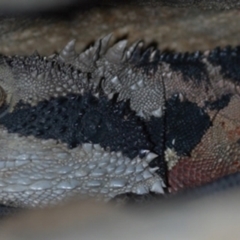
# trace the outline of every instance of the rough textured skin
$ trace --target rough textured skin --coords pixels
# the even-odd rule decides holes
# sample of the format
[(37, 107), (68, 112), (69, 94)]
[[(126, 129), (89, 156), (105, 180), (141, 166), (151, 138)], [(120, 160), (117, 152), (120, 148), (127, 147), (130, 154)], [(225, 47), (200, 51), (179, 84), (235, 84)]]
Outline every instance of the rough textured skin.
[(131, 159), (124, 157), (119, 151), (118, 153), (105, 151), (99, 145), (85, 144), (71, 150), (64, 144), (58, 144), (56, 140), (41, 140), (31, 137), (20, 137), (15, 134), (9, 134), (1, 127), (1, 137), (0, 143), (2, 147), (1, 154), (1, 188), (1, 203), (6, 205), (28, 207), (46, 206), (47, 205), (65, 201), (72, 196), (83, 195), (93, 196), (99, 199), (104, 198), (107, 200), (114, 197), (117, 194), (122, 194), (126, 192), (132, 192), (137, 193), (143, 191), (147, 192), (155, 187), (154, 183), (161, 183), (158, 176), (152, 171), (147, 169), (148, 163), (155, 155), (148, 153), (142, 160), (138, 157)]
[[(235, 8), (231, 11), (195, 11), (194, 5), (202, 1), (188, 1), (190, 9), (182, 8), (172, 8), (166, 9), (162, 6), (158, 7), (147, 0), (143, 2), (149, 5), (141, 7), (135, 5), (124, 7), (120, 5), (115, 8), (95, 9), (84, 14), (79, 14), (75, 17), (71, 16), (71, 21), (54, 20), (44, 19), (29, 19), (22, 22), (18, 18), (10, 19), (10, 25), (2, 21), (0, 27), (1, 37), (0, 52), (6, 55), (19, 54), (31, 54), (36, 48), (43, 55), (51, 54), (54, 49), (58, 51), (71, 39), (76, 38), (76, 48), (78, 52), (87, 46), (86, 44), (95, 41), (97, 37), (113, 32), (117, 38), (127, 34), (129, 42), (142, 38), (146, 44), (153, 41), (158, 43), (161, 49), (172, 49), (176, 51), (191, 51), (212, 49), (216, 46), (225, 46), (229, 44), (235, 47), (239, 42), (239, 10)], [(57, 210), (57, 216), (47, 209), (44, 216), (40, 216), (42, 210), (37, 213), (35, 220), (29, 215), (16, 218), (9, 228), (1, 222), (1, 233), (2, 239), (45, 239), (50, 237), (54, 239), (75, 239), (84, 236), (84, 230), (88, 239), (93, 234), (95, 238), (114, 239), (116, 235), (125, 236), (129, 239), (159, 239), (161, 235), (163, 239), (239, 239), (239, 201), (238, 197), (227, 193), (228, 185), (223, 185), (226, 187), (224, 193), (211, 198), (206, 202), (200, 192), (199, 199), (192, 204), (187, 199), (183, 202), (177, 201), (176, 205), (172, 205), (167, 199), (169, 209), (161, 202), (152, 205), (152, 211), (144, 212), (142, 208), (137, 210), (137, 215), (134, 219), (128, 208), (126, 216), (120, 219), (123, 209), (120, 209), (119, 215), (109, 206), (112, 217), (105, 213), (101, 216), (93, 214), (92, 218), (89, 222), (89, 216), (93, 207), (80, 204), (80, 209), (60, 206)], [(205, 1), (204, 8), (214, 4), (218, 7), (220, 1)], [(222, 187), (218, 180), (214, 186)], [(105, 222), (105, 228), (98, 229)], [(207, 193), (212, 196), (212, 189)], [(8, 230), (8, 234), (4, 234), (4, 230)], [(113, 222), (114, 216), (118, 221)], [(185, 1), (176, 1), (180, 4)], [(190, 194), (195, 195), (191, 189)], [(233, 182), (226, 180), (229, 184)], [(83, 218), (82, 222), (78, 218)], [(158, 214), (154, 215), (157, 210)]]
[[(175, 192), (185, 188), (194, 187), (216, 180), (221, 177), (239, 171), (239, 86), (240, 73), (238, 69), (240, 55), (239, 48), (224, 48), (202, 53), (169, 53), (151, 49), (142, 50), (142, 42), (136, 42), (128, 48), (126, 40), (119, 41), (109, 48), (108, 44), (110, 35), (100, 39), (91, 47), (81, 54), (74, 52), (74, 41), (69, 42), (63, 50), (58, 54), (43, 58), (36, 54), (29, 57), (1, 57), (0, 74), (0, 83), (2, 91), (2, 111), (0, 120), (2, 137), (0, 154), (2, 162), (1, 202), (8, 205), (30, 207), (54, 203), (75, 194), (83, 194), (111, 198), (119, 194), (128, 193), (146, 194), (150, 192), (161, 193), (166, 185), (165, 191)], [(60, 97), (68, 97), (69, 92), (83, 96), (85, 92), (100, 99), (103, 94), (110, 101), (115, 98), (118, 102), (129, 103), (130, 108), (138, 118), (146, 124), (151, 144), (155, 144), (155, 149), (141, 148), (137, 157), (131, 160), (119, 152), (111, 152), (111, 145), (102, 148), (98, 145), (86, 144), (75, 146), (70, 150), (62, 141), (50, 140), (41, 140), (41, 133), (30, 137), (24, 130), (21, 136), (16, 135), (28, 126), (21, 126), (14, 129), (9, 127), (5, 119), (17, 119), (22, 110), (32, 111), (32, 106), (37, 106), (44, 100), (47, 104)], [(94, 128), (102, 125), (94, 121), (90, 125)], [(125, 121), (130, 121), (129, 115), (124, 115)], [(107, 126), (108, 131), (112, 131), (114, 126)], [(162, 159), (167, 166), (167, 171), (163, 166)], [(12, 129), (8, 134), (6, 129)], [(41, 145), (47, 144), (46, 149)], [(32, 172), (37, 168), (37, 173)]]
[[(99, 45), (105, 46), (105, 40), (107, 43), (108, 37), (97, 42), (97, 44), (85, 53), (79, 55), (73, 54), (73, 42), (71, 42), (64, 48), (60, 54), (59, 59), (70, 63), (79, 69), (90, 71), (95, 75), (100, 75), (99, 69), (103, 68), (103, 75), (107, 77), (103, 81), (103, 89), (107, 95), (110, 88), (114, 92), (127, 92), (127, 96), (134, 100), (133, 96), (143, 96), (140, 87), (135, 87), (138, 83), (148, 77), (148, 82), (143, 82), (148, 87), (143, 89), (145, 94), (153, 95), (159, 89), (158, 94), (163, 94), (165, 99), (150, 99), (152, 105), (156, 104), (156, 109), (161, 109), (143, 114), (137, 111), (145, 104), (138, 101), (138, 108), (134, 108), (140, 116), (147, 118), (157, 112), (160, 117), (163, 113), (163, 109), (170, 109), (165, 103), (173, 96), (178, 96), (181, 103), (188, 102), (195, 103), (205, 113), (209, 116), (211, 123), (207, 128), (196, 146), (189, 152), (179, 154), (175, 150), (183, 139), (188, 136), (178, 136), (181, 134), (189, 134), (189, 131), (194, 131), (196, 135), (200, 129), (197, 125), (196, 120), (192, 119), (184, 124), (194, 125), (192, 126), (187, 126), (185, 130), (176, 134), (177, 139), (172, 139), (175, 143), (168, 147), (168, 134), (166, 137), (165, 159), (169, 166), (168, 182), (170, 191), (176, 191), (183, 188), (192, 187), (215, 180), (223, 176), (239, 171), (239, 113), (238, 109), (239, 103), (239, 73), (239, 47), (234, 48), (228, 47), (222, 49), (216, 48), (215, 50), (202, 54), (198, 52), (190, 54), (186, 53), (181, 54), (177, 53), (176, 54), (160, 53), (156, 50), (147, 49), (141, 55), (139, 51), (141, 43), (134, 44), (122, 55), (122, 45), (126, 45), (124, 41), (118, 43), (112, 47), (118, 54), (121, 58), (116, 60), (115, 66), (110, 64), (116, 59), (108, 59), (107, 55), (102, 57), (100, 51), (99, 58), (95, 61), (96, 69), (91, 66), (86, 67), (87, 56), (95, 56)], [(168, 113), (166, 113), (166, 127), (173, 128), (172, 122), (176, 125), (175, 120), (184, 122), (188, 114), (194, 114), (193, 111), (176, 115), (175, 119), (168, 119)], [(161, 83), (152, 85), (152, 81)], [(138, 77), (140, 70), (143, 75)], [(184, 129), (183, 124), (178, 127)], [(178, 111), (184, 111), (180, 107)], [(178, 108), (172, 110), (176, 112)], [(129, 71), (129, 65), (132, 70)]]

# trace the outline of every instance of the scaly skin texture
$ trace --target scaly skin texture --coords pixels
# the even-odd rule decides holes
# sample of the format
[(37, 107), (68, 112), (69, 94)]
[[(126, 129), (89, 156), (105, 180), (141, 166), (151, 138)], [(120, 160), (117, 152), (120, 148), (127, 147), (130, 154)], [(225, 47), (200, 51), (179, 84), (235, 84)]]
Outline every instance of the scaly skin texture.
[(149, 153), (142, 160), (138, 157), (131, 159), (125, 157), (120, 153), (106, 151), (98, 145), (86, 144), (71, 150), (64, 144), (58, 144), (56, 140), (41, 140), (31, 137), (20, 137), (15, 134), (9, 134), (1, 127), (1, 137), (0, 143), (2, 147), (1, 154), (1, 203), (7, 205), (25, 207), (34, 207), (50, 205), (65, 201), (72, 196), (83, 195), (92, 196), (99, 199), (103, 198), (108, 200), (116, 195), (131, 191), (137, 193), (143, 188), (148, 192), (151, 187), (159, 181), (159, 177), (152, 171), (148, 171), (147, 167), (153, 156)]
[[(165, 160), (168, 165), (168, 177), (169, 191), (177, 191), (185, 188), (198, 186), (212, 181), (229, 174), (239, 171), (239, 114), (238, 108), (239, 104), (239, 51), (238, 47), (234, 49), (228, 47), (222, 50), (218, 48), (210, 52), (205, 52), (203, 55), (198, 52), (191, 54), (173, 54), (161, 53), (149, 49), (144, 52), (140, 60), (137, 54), (141, 43), (134, 44), (126, 51), (124, 57), (121, 55), (118, 45), (125, 45), (124, 41), (113, 47), (119, 50), (117, 56), (121, 56), (121, 63), (117, 67), (105, 62), (101, 58), (108, 58), (104, 56), (96, 61), (97, 68), (93, 70), (93, 67), (86, 68), (85, 58), (89, 55), (94, 55), (94, 51), (98, 48), (98, 42), (88, 52), (79, 55), (74, 54), (72, 41), (61, 51), (59, 59), (67, 62), (82, 70), (86, 69), (99, 76), (99, 67), (106, 69), (104, 73), (107, 79), (107, 84), (103, 84), (103, 90), (109, 94), (105, 89), (112, 89), (112, 91), (120, 92), (120, 97), (123, 88), (128, 88), (127, 96), (131, 96), (137, 92), (138, 96), (142, 96), (138, 89), (128, 91), (135, 86), (136, 80), (132, 82), (121, 77), (129, 68), (124, 59), (127, 55), (132, 56), (132, 63), (141, 66), (135, 69), (132, 79), (144, 79), (143, 75), (138, 78), (139, 68), (148, 76), (149, 79), (147, 85), (151, 84), (154, 79), (163, 83), (159, 88), (164, 87), (164, 101), (151, 99), (151, 103), (158, 104), (157, 108), (168, 108), (164, 103), (173, 96), (178, 96), (181, 102), (188, 101), (195, 103), (204, 110), (210, 118), (211, 126), (204, 133), (198, 144), (189, 152), (185, 154), (180, 154), (175, 151), (175, 147), (178, 143), (176, 138), (174, 144), (169, 148), (166, 143), (165, 154)], [(152, 85), (149, 91), (149, 95), (153, 94), (156, 90), (158, 86)], [(178, 114), (176, 120), (181, 121), (186, 116)], [(197, 131), (197, 126), (189, 127), (189, 131)], [(119, 79), (119, 83), (114, 83), (109, 79)], [(221, 100), (228, 96), (232, 96), (225, 102)], [(107, 37), (99, 41), (104, 45)], [(140, 112), (140, 116), (147, 117), (149, 115), (144, 115)], [(166, 119), (166, 125), (172, 125)], [(126, 75), (131, 78), (131, 74)], [(141, 108), (141, 103), (137, 106)]]
[[(75, 195), (93, 196), (108, 199), (124, 193), (133, 193), (140, 194), (173, 192), (211, 182), (229, 174), (239, 171), (239, 86), (240, 73), (238, 69), (240, 53), (239, 48), (216, 49), (206, 53), (178, 54), (166, 53), (151, 49), (142, 50), (142, 42), (137, 42), (128, 47), (125, 39), (109, 47), (110, 35), (96, 41), (94, 45), (81, 54), (74, 52), (74, 41), (69, 42), (63, 50), (58, 54), (43, 58), (37, 54), (27, 57), (1, 57), (0, 66), (1, 106), (1, 152), (1, 202), (7, 205), (26, 207), (43, 206), (56, 203)], [(72, 108), (71, 113), (64, 117), (63, 113)], [(134, 129), (134, 133), (127, 136), (130, 129)], [(51, 126), (45, 129), (49, 121)], [(80, 118), (75, 118), (75, 112)], [(76, 127), (75, 133), (71, 132)]]

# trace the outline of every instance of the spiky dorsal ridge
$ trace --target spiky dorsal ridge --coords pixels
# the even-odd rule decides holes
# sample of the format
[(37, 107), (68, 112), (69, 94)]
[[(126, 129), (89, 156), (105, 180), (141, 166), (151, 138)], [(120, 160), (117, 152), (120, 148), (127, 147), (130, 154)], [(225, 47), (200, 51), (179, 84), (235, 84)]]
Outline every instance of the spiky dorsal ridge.
[[(206, 57), (202, 52), (198, 51), (191, 53), (176, 53), (165, 51), (161, 52), (160, 50), (149, 47), (144, 49), (142, 41), (138, 41), (127, 47), (127, 40), (122, 40), (117, 42), (111, 46), (109, 46), (111, 35), (106, 36), (97, 40), (95, 44), (82, 53), (78, 54), (74, 48), (75, 41), (70, 41), (58, 56), (59, 60), (70, 64), (84, 72), (92, 73), (92, 83), (95, 89), (100, 88), (110, 99), (117, 92), (119, 100), (125, 100), (130, 99), (131, 104), (131, 108), (137, 112), (137, 114), (147, 119), (151, 116), (160, 117), (164, 114), (164, 92), (165, 84), (172, 85), (176, 84), (172, 79), (179, 80), (177, 84), (181, 84), (180, 81), (185, 81), (193, 87), (199, 87), (203, 92), (211, 85), (209, 82), (208, 67), (205, 63)], [(141, 101), (141, 99), (149, 99), (149, 101)], [(210, 64), (210, 69), (215, 67)]]
[(65, 96), (69, 93), (78, 93), (82, 94), (84, 91), (88, 91), (91, 87), (86, 74), (75, 68), (73, 66), (60, 61), (56, 61), (45, 57), (41, 57), (39, 54), (35, 53), (33, 55), (27, 56), (21, 56), (3, 57), (1, 60), (2, 64), (0, 66), (1, 70), (0, 74), (1, 78), (0, 84), (4, 92), (8, 94), (7, 104), (13, 107), (20, 101), (34, 105), (43, 100), (47, 100), (53, 97)]
[[(172, 88), (177, 79), (177, 84), (183, 85), (180, 81), (185, 81), (193, 87), (199, 87), (203, 93), (211, 84), (209, 82), (209, 70), (207, 67), (213, 68), (215, 64), (222, 66), (222, 75), (227, 77), (229, 76), (238, 83), (240, 77), (240, 73), (237, 69), (236, 64), (238, 64), (238, 48), (233, 49), (229, 48), (221, 50), (216, 49), (211, 52), (207, 56), (198, 51), (194, 53), (183, 53), (161, 52), (157, 49), (149, 48), (143, 49), (143, 41), (138, 41), (127, 47), (127, 40), (121, 40), (111, 46), (109, 44), (111, 38), (111, 34), (106, 36), (97, 40), (94, 45), (89, 48), (85, 51), (79, 54), (75, 50), (75, 40), (70, 41), (66, 46), (59, 54), (52, 57), (42, 57), (37, 53), (27, 57), (2, 57), (0, 60), (5, 62), (10, 67), (17, 82), (23, 85), (19, 88), (23, 90), (27, 81), (34, 86), (28, 90), (29, 98), (37, 98), (33, 101), (38, 101), (41, 97), (32, 90), (39, 86), (35, 83), (39, 83), (42, 86), (48, 84), (51, 90), (47, 95), (51, 93), (53, 97), (59, 96), (60, 92), (64, 94), (68, 91), (76, 93), (93, 88), (95, 95), (102, 91), (110, 100), (116, 93), (118, 96), (118, 100), (130, 100), (130, 105), (132, 110), (136, 111), (139, 116), (148, 119), (152, 116), (161, 117), (164, 113), (166, 94), (176, 92), (174, 89), (166, 90), (168, 84)], [(44, 95), (43, 99), (46, 99), (46, 93), (40, 93), (40, 95)], [(25, 95), (25, 101), (28, 102), (28, 99)], [(186, 95), (183, 88), (183, 95)], [(189, 100), (197, 101), (194, 98)]]
[[(137, 112), (137, 114), (145, 118), (148, 118), (153, 115), (157, 117), (162, 117), (164, 105), (163, 98), (163, 88), (161, 79), (159, 79), (158, 74), (149, 79), (148, 70), (146, 71), (139, 66), (153, 63), (155, 64), (159, 55), (159, 50), (153, 51), (150, 49), (150, 55), (142, 53), (142, 49), (143, 43), (138, 41), (127, 48), (127, 40), (123, 40), (119, 41), (112, 46), (109, 46), (109, 42), (111, 37), (111, 34), (103, 38), (98, 39), (94, 45), (82, 53), (77, 54), (74, 49), (74, 41), (69, 42), (66, 47), (62, 50), (58, 56), (58, 60), (66, 62), (85, 73), (91, 73), (92, 78), (91, 82), (95, 89), (100, 89), (111, 99), (117, 92), (118, 96), (118, 100), (130, 100), (131, 108)], [(150, 72), (158, 70), (154, 65), (153, 69), (150, 65)], [(137, 58), (139, 53), (140, 59)]]

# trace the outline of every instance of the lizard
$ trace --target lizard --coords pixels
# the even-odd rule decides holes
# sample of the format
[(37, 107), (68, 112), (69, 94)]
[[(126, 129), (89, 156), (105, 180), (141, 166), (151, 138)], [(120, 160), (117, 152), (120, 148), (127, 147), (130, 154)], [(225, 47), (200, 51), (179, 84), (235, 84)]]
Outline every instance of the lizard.
[(8, 206), (29, 208), (46, 206), (64, 201), (73, 196), (89, 196), (108, 200), (123, 194), (132, 193), (139, 195), (154, 193), (165, 195), (200, 186), (239, 171), (239, 119), (238, 112), (239, 90), (239, 72), (238, 68), (240, 52), (240, 47), (216, 48), (212, 51), (188, 53), (172, 53), (150, 48), (143, 49), (143, 44), (140, 40), (128, 47), (126, 39), (109, 46), (111, 35), (98, 39), (95, 44), (79, 55), (74, 49), (75, 41), (70, 41), (60, 53), (47, 57), (41, 57), (36, 53), (30, 56), (1, 56), (0, 64), (1, 108), (0, 127), (0, 139), (1, 173), (0, 181), (1, 203)]

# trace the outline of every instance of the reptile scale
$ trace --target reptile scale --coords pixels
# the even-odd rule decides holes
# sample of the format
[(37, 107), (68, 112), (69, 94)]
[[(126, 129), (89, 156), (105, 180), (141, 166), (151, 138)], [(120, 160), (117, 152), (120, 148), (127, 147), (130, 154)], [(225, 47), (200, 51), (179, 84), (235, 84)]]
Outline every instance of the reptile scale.
[(151, 194), (167, 195), (204, 185), (238, 172), (240, 168), (240, 113), (238, 109), (240, 101), (240, 47), (216, 48), (212, 51), (188, 53), (172, 53), (144, 47), (141, 41), (128, 46), (126, 40), (119, 41), (109, 47), (110, 35), (100, 39), (91, 47), (79, 54), (74, 51), (75, 41), (70, 41), (60, 53), (45, 57), (41, 57), (36, 53), (30, 56), (0, 56), (0, 203), (6, 206), (26, 208), (41, 207), (65, 201), (73, 196), (90, 197), (107, 200), (126, 194), (146, 195)]

